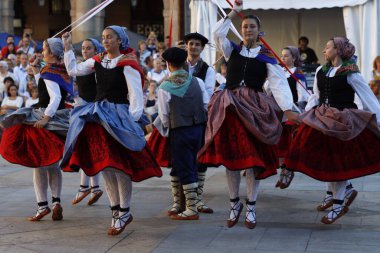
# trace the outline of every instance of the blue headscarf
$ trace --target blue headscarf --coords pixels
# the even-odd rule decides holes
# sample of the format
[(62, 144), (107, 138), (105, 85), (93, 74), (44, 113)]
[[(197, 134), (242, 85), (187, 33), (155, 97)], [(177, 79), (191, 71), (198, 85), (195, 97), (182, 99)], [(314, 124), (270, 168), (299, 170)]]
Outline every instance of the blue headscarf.
[(129, 46), (129, 40), (128, 36), (126, 32), (126, 28), (124, 27), (119, 26), (115, 25), (110, 25), (112, 26), (108, 26), (104, 29), (112, 29), (118, 36), (121, 40), (121, 49), (124, 50), (128, 48)]
[(99, 41), (93, 38), (89, 38), (85, 39), (91, 41), (95, 48), (95, 51), (98, 53), (102, 53), (104, 51), (104, 47), (101, 45)]
[(62, 40), (59, 38), (48, 38), (47, 41), (49, 48), (53, 55), (57, 56), (60, 59), (62, 59), (64, 54), (64, 46)]

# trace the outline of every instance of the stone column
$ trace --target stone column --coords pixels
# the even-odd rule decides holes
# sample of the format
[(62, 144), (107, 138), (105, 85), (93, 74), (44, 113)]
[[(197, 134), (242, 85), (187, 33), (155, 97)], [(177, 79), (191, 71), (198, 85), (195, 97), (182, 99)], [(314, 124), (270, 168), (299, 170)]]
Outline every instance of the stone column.
[(13, 21), (14, 17), (14, 0), (3, 0), (1, 1), (0, 2), (0, 31), (5, 32), (12, 34), (14, 33)]
[[(99, 13), (94, 17), (87, 21), (75, 30), (72, 35), (73, 37), (73, 43), (79, 42), (89, 37), (93, 37), (100, 36), (104, 27), (104, 10)], [(91, 9), (102, 2), (102, 0), (71, 0), (71, 9), (70, 14), (72, 22), (73, 22), (82, 16)]]
[[(175, 2), (174, 0), (173, 20), (172, 41), (173, 45), (174, 45), (176, 41), (180, 40), (183, 36), (180, 32), (180, 23), (181, 19), (180, 14), (180, 5), (184, 3), (183, 2), (182, 0), (176, 0)], [(165, 37), (169, 35), (170, 35), (170, 28), (171, 12), (171, 8), (172, 0), (163, 0), (164, 6), (163, 14), (164, 18), (164, 25)]]

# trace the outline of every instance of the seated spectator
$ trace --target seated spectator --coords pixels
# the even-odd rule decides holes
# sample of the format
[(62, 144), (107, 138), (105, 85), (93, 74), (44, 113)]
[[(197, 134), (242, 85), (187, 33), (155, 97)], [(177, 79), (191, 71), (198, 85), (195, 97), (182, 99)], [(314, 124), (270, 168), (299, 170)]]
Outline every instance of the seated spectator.
[(380, 103), (380, 80), (371, 80), (370, 83), (371, 90), (372, 90), (374, 94), (377, 98)]
[(19, 95), (23, 97), (24, 101), (24, 102), (29, 98), (31, 97), (32, 88), (37, 87), (36, 81), (34, 77), (35, 76), (30, 76), (29, 74), (26, 78), (26, 86), (24, 87), (19, 86)]
[(5, 61), (0, 61), (0, 97), (1, 95), (0, 101), (2, 101), (2, 100), (6, 95), (5, 83), (4, 83), (6, 78), (9, 77), (11, 77), (13, 83), (15, 83), (13, 73), (9, 72), (8, 69), (9, 68), (7, 62)]
[(13, 44), (14, 46), (14, 52), (17, 52), (18, 48), (19, 47), (15, 46), (14, 36), (12, 35), (8, 35), (6, 39), (6, 46), (5, 46), (1, 49), (2, 57), (5, 58), (6, 58), (9, 53), (8, 51), (10, 49), (8, 48), (9, 44)]
[(31, 97), (28, 98), (25, 103), (25, 107), (32, 107), (32, 105), (37, 104), (39, 100), (38, 95), (38, 89), (35, 85), (33, 88), (32, 86), (31, 93)]
[(2, 49), (2, 52), (3, 58), (7, 58), (9, 56), (7, 55), (13, 54), (15, 55), (17, 51), (16, 52), (16, 48), (14, 44), (15, 43), (10, 43)]
[(309, 40), (307, 37), (303, 36), (299, 38), (298, 45), (299, 50), (302, 63), (305, 64), (316, 64), (318, 63), (318, 59), (314, 50), (308, 47), (309, 41)]
[(148, 72), (152, 70), (154, 66), (153, 62), (153, 58), (152, 56), (148, 56), (144, 61), (145, 67), (146, 68)]
[(157, 95), (156, 91), (157, 87), (157, 82), (153, 80), (152, 79), (149, 83), (148, 89), (148, 93), (145, 97), (145, 104), (144, 111), (152, 123), (155, 120), (158, 115)]
[(0, 115), (4, 115), (9, 114), (21, 108), (23, 103), (23, 101), (22, 97), (18, 96), (17, 86), (14, 84), (10, 84), (7, 88), (7, 97), (4, 98), (1, 104), (1, 106)]
[(223, 60), (223, 61), (220, 65), (220, 72), (216, 73), (215, 79), (216, 77), (216, 82), (215, 89), (221, 85), (225, 84), (226, 83), (227, 67), (227, 62)]
[(371, 77), (371, 80), (380, 80), (380, 55), (378, 56), (374, 59), (373, 65), (373, 69)]
[(154, 60), (154, 66), (153, 70), (149, 71), (147, 75), (147, 79), (150, 81), (152, 80), (156, 81), (159, 86), (168, 76), (168, 71), (162, 69), (162, 60), (159, 58), (158, 58)]
[(13, 72), (15, 79), (19, 86), (19, 90), (21, 86), (27, 87), (26, 86), (26, 78), (28, 74), (27, 73), (28, 62), (28, 58), (27, 54), (23, 53), (21, 53), (19, 57), (20, 57), (20, 64), (14, 67)]

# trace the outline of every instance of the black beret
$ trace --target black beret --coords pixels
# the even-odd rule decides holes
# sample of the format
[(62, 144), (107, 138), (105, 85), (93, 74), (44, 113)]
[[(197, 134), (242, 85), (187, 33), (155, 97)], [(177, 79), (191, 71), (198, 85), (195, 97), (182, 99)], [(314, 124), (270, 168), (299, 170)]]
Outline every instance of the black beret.
[(166, 61), (171, 63), (178, 64), (178, 65), (183, 63), (186, 61), (187, 57), (187, 51), (177, 47), (172, 47), (167, 49), (163, 52), (161, 57)]
[(184, 39), (186, 43), (186, 45), (188, 41), (192, 39), (200, 40), (202, 45), (203, 46), (208, 43), (208, 39), (201, 34), (196, 32), (194, 33), (190, 33), (184, 36)]

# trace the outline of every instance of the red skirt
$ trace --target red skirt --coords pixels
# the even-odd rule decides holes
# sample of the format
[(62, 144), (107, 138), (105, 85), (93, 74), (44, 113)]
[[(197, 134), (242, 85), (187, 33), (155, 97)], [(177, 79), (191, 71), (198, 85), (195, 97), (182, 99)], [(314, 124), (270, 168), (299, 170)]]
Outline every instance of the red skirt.
[(263, 168), (262, 172), (256, 177), (259, 179), (263, 179), (277, 173), (276, 169), (279, 165), (274, 146), (265, 144), (256, 139), (241, 123), (237, 117), (230, 109), (226, 110), (226, 115), (221, 127), (215, 136), (212, 142), (202, 155), (198, 157), (200, 163), (210, 166), (218, 166), (222, 165), (231, 170), (243, 170), (257, 166)]
[(156, 160), (161, 167), (172, 167), (172, 159), (169, 138), (163, 137), (155, 127), (147, 143), (150, 149), (155, 156)]
[(116, 140), (99, 124), (91, 122), (92, 123), (86, 123), (83, 129), (79, 135), (76, 142), (73, 153), (68, 163), (63, 165), (63, 171), (68, 172), (73, 172), (82, 169), (86, 175), (91, 176), (95, 175), (107, 167), (111, 167), (122, 171), (131, 177), (132, 181), (138, 182), (153, 177), (161, 177), (162, 173), (161, 169), (157, 163), (148, 146), (147, 146), (141, 151), (132, 151), (124, 147)]
[(34, 168), (48, 166), (59, 161), (62, 157), (64, 146), (64, 139), (56, 134), (45, 129), (39, 129), (30, 125), (19, 124), (3, 130), (2, 139), (0, 147), (0, 152), (4, 159), (11, 163), (19, 164), (28, 167)]
[(356, 137), (348, 141), (344, 141), (327, 135), (303, 123), (296, 134), (285, 161), (286, 166), (293, 170), (301, 172), (320, 181), (338, 181), (347, 180), (368, 175), (375, 173), (380, 172), (380, 156), (379, 154), (380, 140), (373, 132), (366, 128)]
[(295, 132), (297, 130), (297, 126), (293, 123), (288, 121), (284, 124), (283, 125), (283, 131), (279, 142), (275, 145), (277, 157), (282, 158), (287, 157), (287, 154), (289, 150), (291, 143), (292, 143)]

